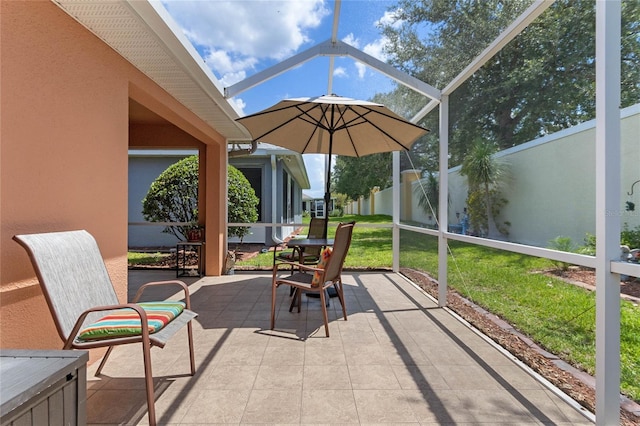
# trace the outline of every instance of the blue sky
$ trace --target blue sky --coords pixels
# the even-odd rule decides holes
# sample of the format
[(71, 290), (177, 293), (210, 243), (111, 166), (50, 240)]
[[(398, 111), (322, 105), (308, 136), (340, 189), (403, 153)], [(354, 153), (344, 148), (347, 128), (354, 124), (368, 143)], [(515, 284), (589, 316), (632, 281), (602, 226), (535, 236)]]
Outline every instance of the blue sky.
[[(311, 0), (239, 0), (231, 1), (213, 0), (205, 1), (169, 0), (162, 3), (220, 81), (223, 87), (227, 87), (330, 38), (332, 29), (334, 5), (333, 1)], [(245, 114), (251, 114), (287, 98), (313, 96), (327, 94), (329, 77), (329, 57), (318, 57), (242, 93), (231, 100)], [(383, 61), (387, 60), (383, 50), (384, 40), (377, 26), (382, 21), (389, 19), (388, 9), (396, 1), (370, 0), (342, 0), (337, 38)], [(390, 79), (348, 58), (336, 58), (333, 71), (333, 94), (359, 99), (370, 99), (375, 93), (390, 91), (394, 86)], [(324, 194), (324, 155), (304, 155), (305, 162), (311, 183), (310, 195), (320, 197)]]

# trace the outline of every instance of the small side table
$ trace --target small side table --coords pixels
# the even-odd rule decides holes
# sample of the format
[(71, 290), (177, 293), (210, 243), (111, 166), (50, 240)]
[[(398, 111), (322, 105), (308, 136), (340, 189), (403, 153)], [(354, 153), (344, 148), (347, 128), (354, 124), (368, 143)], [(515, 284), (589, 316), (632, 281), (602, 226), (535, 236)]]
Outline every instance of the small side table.
[(194, 269), (190, 268), (187, 268), (187, 251), (195, 251), (198, 260), (197, 267), (197, 276), (202, 277), (204, 273), (203, 250), (204, 242), (188, 242), (181, 242), (177, 243), (176, 252), (176, 277), (191, 276), (188, 272)]

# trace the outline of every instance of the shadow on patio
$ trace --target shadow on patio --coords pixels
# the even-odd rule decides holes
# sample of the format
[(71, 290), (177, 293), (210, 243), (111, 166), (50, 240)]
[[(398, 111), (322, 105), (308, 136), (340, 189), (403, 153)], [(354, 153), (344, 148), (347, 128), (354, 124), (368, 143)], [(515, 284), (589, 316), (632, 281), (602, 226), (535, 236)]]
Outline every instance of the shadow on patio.
[[(276, 330), (269, 330), (270, 300), (270, 274), (240, 273), (232, 276), (189, 279), (194, 310), (199, 313), (194, 332), (197, 368), (196, 376), (188, 376), (187, 336), (176, 336), (164, 350), (152, 350), (158, 423), (177, 425), (200, 424), (300, 423), (365, 424), (378, 423), (449, 424), (591, 424), (590, 420), (578, 411), (578, 406), (544, 386), (488, 341), (438, 306), (420, 290), (396, 273), (348, 273), (344, 275), (348, 321), (342, 320), (338, 299), (331, 299), (330, 316), (331, 338), (324, 337), (319, 299), (304, 298), (301, 312), (289, 312), (289, 288), (279, 288)], [(146, 424), (146, 411), (142, 359), (140, 347), (116, 347), (100, 378), (93, 377), (96, 364), (89, 367), (87, 411), (89, 424)], [(171, 271), (130, 271), (130, 292), (143, 282), (174, 277)]]

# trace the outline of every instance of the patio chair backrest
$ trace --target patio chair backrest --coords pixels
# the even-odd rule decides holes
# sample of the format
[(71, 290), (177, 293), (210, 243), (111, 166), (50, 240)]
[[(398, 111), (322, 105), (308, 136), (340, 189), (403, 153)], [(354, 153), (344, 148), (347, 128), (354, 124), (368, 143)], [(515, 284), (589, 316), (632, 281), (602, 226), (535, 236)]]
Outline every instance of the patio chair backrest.
[[(66, 341), (81, 313), (90, 308), (101, 306), (115, 305), (119, 302), (95, 239), (85, 230), (38, 234), (18, 235), (13, 238), (25, 248), (30, 257), (61, 338)], [(87, 321), (93, 321), (98, 314), (87, 316)]]
[[(307, 238), (310, 239), (318, 239), (327, 238), (325, 233), (327, 228), (326, 225), (328, 219), (322, 218), (317, 218), (313, 217), (315, 218), (311, 218)], [(319, 256), (321, 251), (321, 247), (310, 247), (305, 250), (305, 254), (308, 256)]]
[(340, 223), (337, 228), (334, 239), (334, 243), (332, 253), (328, 263), (325, 269), (323, 282), (334, 281), (340, 278), (344, 262), (351, 243), (353, 229), (355, 225), (355, 222), (351, 222), (347, 223)]
[(313, 217), (310, 221), (308, 233), (307, 238), (311, 239), (315, 239), (326, 238), (324, 234), (326, 228), (327, 218), (321, 218)]

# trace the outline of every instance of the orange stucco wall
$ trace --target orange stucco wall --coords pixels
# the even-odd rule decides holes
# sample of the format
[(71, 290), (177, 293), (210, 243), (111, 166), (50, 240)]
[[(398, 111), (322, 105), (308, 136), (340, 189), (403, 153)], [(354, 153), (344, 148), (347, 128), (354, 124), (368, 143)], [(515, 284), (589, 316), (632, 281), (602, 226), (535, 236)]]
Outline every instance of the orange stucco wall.
[[(186, 136), (176, 146), (213, 146), (203, 151), (217, 156), (207, 159), (207, 170), (226, 170), (226, 144), (222, 137), (91, 33), (49, 1), (0, 1), (0, 114), (0, 348), (59, 349), (61, 345), (26, 252), (10, 239), (16, 234), (78, 229), (86, 229), (96, 237), (119, 299), (125, 302), (127, 291), (127, 170), (129, 145), (146, 145), (142, 137), (130, 136), (129, 98), (134, 99), (170, 122)], [(216, 241), (224, 241), (224, 224), (213, 213), (214, 220), (207, 224), (207, 236), (211, 232), (212, 248), (219, 246)], [(223, 253), (208, 249), (208, 275), (220, 274)], [(227, 181), (219, 172), (206, 177), (208, 186), (219, 197)]]

